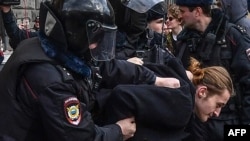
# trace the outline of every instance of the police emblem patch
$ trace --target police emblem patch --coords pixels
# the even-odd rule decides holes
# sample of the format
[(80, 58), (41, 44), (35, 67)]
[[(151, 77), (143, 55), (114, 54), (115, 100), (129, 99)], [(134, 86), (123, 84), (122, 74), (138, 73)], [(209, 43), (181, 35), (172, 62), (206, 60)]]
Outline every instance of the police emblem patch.
[(246, 54), (249, 60), (250, 60), (250, 48), (246, 50)]
[(79, 100), (75, 97), (69, 97), (71, 98), (67, 98), (64, 102), (64, 110), (66, 118), (69, 123), (74, 125), (78, 125), (80, 122), (82, 117), (81, 116), (81, 111), (80, 104)]

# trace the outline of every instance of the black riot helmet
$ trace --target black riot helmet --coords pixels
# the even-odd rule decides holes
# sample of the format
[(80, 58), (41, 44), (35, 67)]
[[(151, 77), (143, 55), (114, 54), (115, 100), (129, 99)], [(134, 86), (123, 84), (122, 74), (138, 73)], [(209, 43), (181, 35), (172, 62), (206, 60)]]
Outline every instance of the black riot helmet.
[(145, 13), (155, 5), (158, 3), (163, 2), (165, 1), (163, 0), (121, 0), (121, 1), (123, 4), (124, 5), (129, 8), (139, 13)]
[(149, 9), (147, 13), (148, 13), (147, 20), (149, 22), (153, 20), (155, 20), (161, 18), (165, 18), (163, 17), (167, 15), (167, 6), (165, 2), (165, 1), (158, 3), (151, 8)]
[[(69, 50), (75, 54), (80, 57), (85, 57), (90, 52), (93, 59), (101, 61), (104, 60), (109, 60), (114, 58), (115, 46), (115, 40), (117, 28), (115, 24), (114, 13), (112, 8), (108, 0), (51, 0), (52, 9), (60, 22), (62, 26), (67, 43), (67, 50)], [(60, 38), (60, 35), (57, 35), (57, 38)]]

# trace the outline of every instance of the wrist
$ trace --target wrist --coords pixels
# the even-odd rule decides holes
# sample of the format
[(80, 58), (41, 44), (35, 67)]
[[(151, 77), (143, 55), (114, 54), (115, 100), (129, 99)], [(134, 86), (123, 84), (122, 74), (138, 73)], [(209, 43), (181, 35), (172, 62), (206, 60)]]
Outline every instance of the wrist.
[(156, 76), (155, 79), (155, 83), (154, 84), (155, 86), (159, 86), (159, 80), (160, 78)]

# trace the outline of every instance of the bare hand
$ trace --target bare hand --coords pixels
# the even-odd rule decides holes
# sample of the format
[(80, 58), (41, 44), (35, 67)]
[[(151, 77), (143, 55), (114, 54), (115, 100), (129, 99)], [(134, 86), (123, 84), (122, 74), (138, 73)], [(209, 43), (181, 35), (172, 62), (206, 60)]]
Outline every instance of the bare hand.
[(0, 9), (5, 13), (9, 12), (11, 10), (11, 6), (9, 5), (0, 5)]
[(155, 85), (157, 86), (164, 87), (175, 88), (179, 88), (180, 86), (180, 81), (178, 79), (170, 77), (166, 78), (158, 77), (156, 77)]
[(186, 70), (186, 73), (190, 81), (192, 81), (193, 78), (193, 74), (189, 71)]
[(127, 59), (127, 61), (138, 65), (143, 65), (144, 62), (143, 62), (141, 58), (135, 57)]
[(123, 135), (123, 139), (124, 141), (134, 136), (134, 134), (136, 130), (136, 126), (134, 117), (130, 117), (132, 118), (127, 118), (119, 121), (115, 124), (118, 124), (121, 128), (122, 133)]

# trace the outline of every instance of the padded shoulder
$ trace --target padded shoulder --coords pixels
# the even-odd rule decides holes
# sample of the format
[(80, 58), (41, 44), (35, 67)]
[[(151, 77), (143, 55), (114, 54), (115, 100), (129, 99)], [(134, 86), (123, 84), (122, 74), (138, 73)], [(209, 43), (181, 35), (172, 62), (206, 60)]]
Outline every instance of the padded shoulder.
[(236, 24), (229, 23), (228, 26), (229, 26), (228, 29), (230, 30), (232, 27), (237, 30), (242, 34), (247, 34), (247, 32), (246, 28), (240, 25)]
[(70, 72), (64, 67), (60, 66), (62, 65), (57, 65), (56, 67), (61, 74), (64, 81), (74, 80), (72, 79), (74, 79)]

